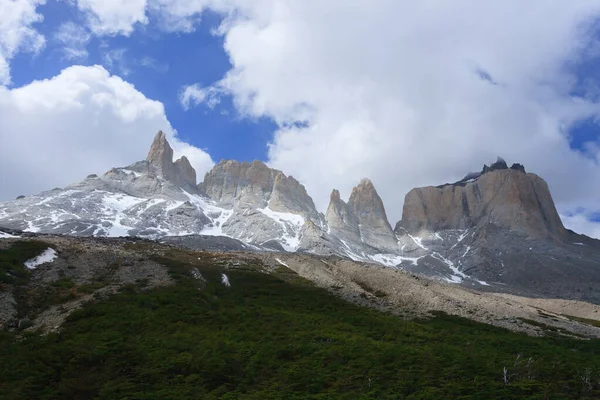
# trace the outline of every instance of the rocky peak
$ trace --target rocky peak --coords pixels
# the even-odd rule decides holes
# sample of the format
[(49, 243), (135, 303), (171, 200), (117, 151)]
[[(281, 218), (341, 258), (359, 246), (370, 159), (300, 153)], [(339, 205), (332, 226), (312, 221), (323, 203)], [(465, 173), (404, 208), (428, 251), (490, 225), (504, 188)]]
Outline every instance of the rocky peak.
[(173, 159), (173, 151), (168, 142), (165, 135), (161, 130), (156, 134), (146, 159), (150, 164), (155, 167), (160, 174), (163, 175), (168, 171), (170, 173), (172, 169)]
[(333, 203), (335, 203), (341, 201), (340, 194), (340, 193), (337, 189), (333, 189), (330, 195), (330, 204)]
[(288, 176), (276, 170), (273, 182), (273, 187), (269, 203), (271, 209), (275, 211), (304, 213), (310, 215), (316, 216), (316, 208), (312, 199), (308, 194), (304, 186), (297, 181), (293, 176)]
[(482, 171), (482, 174), (493, 171), (498, 170), (503, 170), (508, 169), (508, 166), (505, 160), (500, 157), (498, 157), (496, 162), (492, 163), (490, 167), (489, 167), (485, 164)]
[(291, 176), (287, 176), (281, 171), (270, 168), (261, 161), (241, 162), (230, 160), (222, 160), (206, 174), (204, 180), (199, 186), (202, 192), (215, 201), (227, 207), (240, 208), (264, 208), (268, 205), (273, 211), (288, 212), (306, 215), (318, 220), (318, 216), (313, 200), (308, 194), (304, 186)]
[(412, 233), (417, 233), (422, 230), (435, 231), (450, 229), (467, 229), (491, 223), (499, 227), (523, 233), (534, 238), (563, 238), (566, 233), (556, 209), (546, 182), (535, 174), (524, 172), (524, 168), (518, 164), (509, 169), (504, 161), (500, 159), (482, 172), (477, 178), (457, 184), (413, 189), (406, 195), (402, 219), (397, 226), (397, 230), (401, 227)]
[(397, 246), (397, 239), (387, 219), (383, 203), (371, 181), (364, 178), (352, 191), (348, 203), (343, 202), (338, 191), (333, 189), (330, 198), (330, 203), (326, 215), (326, 219), (330, 230), (333, 234), (346, 240), (351, 240), (357, 242), (362, 242), (370, 246), (386, 250), (395, 250)]
[[(466, 175), (463, 179), (452, 184), (448, 184), (437, 186), (441, 188), (447, 185), (453, 185), (464, 186), (468, 182), (474, 181), (483, 175), (493, 171), (509, 169), (507, 164), (505, 160), (500, 157), (498, 157), (496, 162), (492, 163), (491, 166), (487, 166), (487, 164), (485, 164), (480, 172), (471, 172)], [(525, 173), (525, 169), (523, 165), (516, 163), (510, 167), (510, 169), (518, 171)]]
[(196, 172), (189, 161), (186, 156), (182, 156), (180, 159), (176, 160), (174, 164), (175, 176), (174, 176), (176, 183), (183, 187), (191, 187), (196, 188)]
[(166, 138), (165, 132), (159, 131), (155, 136), (146, 160), (157, 175), (174, 184), (193, 192), (197, 191), (196, 184), (196, 173), (188, 159), (184, 155), (173, 163), (173, 151)]
[(274, 171), (260, 161), (246, 162), (240, 162), (233, 160), (222, 160), (209, 171), (205, 174), (204, 180), (199, 186), (202, 192), (212, 199), (228, 207), (241, 206), (245, 206), (257, 208), (264, 208), (267, 204), (269, 196), (273, 189)]
[(392, 248), (397, 247), (397, 239), (390, 226), (382, 200), (378, 194), (372, 182), (368, 179), (364, 178), (360, 182), (352, 191), (349, 199), (348, 206), (351, 207), (358, 221), (363, 241), (368, 244), (375, 247)]
[(329, 230), (329, 232), (345, 240), (351, 240), (359, 242), (360, 238), (359, 222), (353, 210), (340, 197), (339, 190), (333, 189), (330, 198), (330, 202), (326, 212), (325, 217)]

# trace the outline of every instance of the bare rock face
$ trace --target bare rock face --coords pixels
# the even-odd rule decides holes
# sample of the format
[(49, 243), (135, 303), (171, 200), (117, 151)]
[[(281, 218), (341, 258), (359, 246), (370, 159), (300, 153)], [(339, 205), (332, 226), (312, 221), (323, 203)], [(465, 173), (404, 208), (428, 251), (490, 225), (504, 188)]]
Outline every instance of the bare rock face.
[(155, 137), (152, 144), (146, 160), (155, 174), (174, 184), (194, 193), (197, 192), (196, 181), (196, 173), (194, 169), (191, 165), (187, 157), (183, 156), (179, 159), (173, 162), (173, 151), (168, 142), (164, 133), (160, 130)]
[(171, 177), (175, 174), (173, 163), (173, 151), (168, 142), (165, 135), (161, 130), (156, 134), (146, 159), (150, 165), (154, 166), (159, 174), (162, 176)]
[(191, 165), (187, 157), (183, 156), (180, 159), (176, 160), (174, 164), (175, 176), (173, 177), (176, 184), (185, 188), (194, 188), (194, 190), (197, 190), (196, 185), (196, 171)]
[(269, 196), (273, 188), (273, 179), (274, 171), (260, 161), (246, 162), (240, 162), (233, 160), (222, 160), (210, 171), (206, 174), (204, 180), (199, 186), (200, 190), (211, 199), (226, 207), (245, 206), (250, 208), (255, 207), (264, 208), (267, 204)]
[(354, 188), (350, 196), (348, 204), (353, 210), (357, 218), (363, 241), (368, 244), (375, 247), (392, 248), (397, 247), (397, 240), (388, 221), (383, 203), (374, 186), (371, 181), (367, 179), (362, 179), (358, 186)]
[(349, 240), (360, 241), (360, 236), (359, 223), (353, 209), (340, 198), (340, 194), (338, 190), (334, 189), (330, 196), (330, 202), (327, 210), (325, 216), (328, 226), (329, 232), (345, 240)]
[(343, 202), (338, 191), (334, 190), (330, 197), (330, 203), (326, 215), (326, 219), (330, 233), (344, 240), (349, 240), (353, 242), (361, 242), (371, 247), (388, 251), (398, 251), (397, 239), (388, 221), (383, 203), (371, 181), (364, 178), (353, 190), (347, 203)]
[(503, 228), (525, 234), (530, 237), (538, 239), (552, 238), (559, 240), (567, 235), (557, 212), (546, 182), (535, 174), (525, 173), (523, 167), (507, 169), (504, 162), (501, 168), (487, 169), (478, 177), (469, 181), (435, 187), (415, 188), (406, 195), (402, 219), (395, 228), (405, 228), (408, 232), (417, 233), (421, 231), (438, 231), (452, 229), (467, 229), (491, 223)]
[(303, 213), (314, 216), (316, 215), (316, 209), (313, 200), (308, 194), (304, 186), (291, 176), (288, 177), (280, 171), (276, 171), (274, 175), (272, 192), (269, 203), (271, 209), (275, 211)]
[(322, 226), (322, 216), (317, 212), (313, 201), (304, 188), (295, 178), (287, 176), (278, 170), (270, 168), (260, 161), (240, 162), (229, 160), (223, 160), (206, 174), (203, 182), (198, 186), (200, 191), (220, 206), (232, 210), (231, 215), (223, 225), (223, 232), (231, 237), (241, 238), (250, 243), (260, 245), (273, 241), (280, 243), (286, 251), (295, 251), (303, 245), (309, 246), (319, 239), (311, 226)]
[(210, 198), (223, 206), (234, 208), (264, 208), (268, 206), (271, 210), (278, 212), (304, 214), (314, 216), (318, 215), (313, 201), (306, 191), (305, 187), (291, 176), (287, 176), (278, 170), (270, 168), (260, 161), (242, 162), (231, 160), (222, 160), (210, 171), (206, 174), (204, 180), (199, 186), (200, 190)]

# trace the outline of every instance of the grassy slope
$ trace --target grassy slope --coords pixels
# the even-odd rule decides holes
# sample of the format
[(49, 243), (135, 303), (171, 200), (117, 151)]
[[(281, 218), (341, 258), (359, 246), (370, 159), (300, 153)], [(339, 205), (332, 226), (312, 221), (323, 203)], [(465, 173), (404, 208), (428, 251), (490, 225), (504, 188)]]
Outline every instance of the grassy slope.
[[(206, 286), (191, 278), (188, 271), (191, 266), (172, 259), (160, 260), (170, 267), (178, 285), (140, 293), (131, 285), (111, 299), (92, 304), (72, 315), (62, 333), (43, 337), (31, 333), (20, 341), (11, 333), (0, 333), (0, 399), (87, 399), (91, 398), (114, 399), (329, 399), (392, 398), (425, 399), (458, 398), (489, 399), (600, 398), (600, 342), (549, 338), (534, 338), (462, 319), (441, 315), (427, 321), (406, 321), (347, 303), (281, 269), (273, 276), (246, 270), (228, 270), (231, 288), (220, 284), (220, 266), (197, 260), (196, 265), (208, 281)], [(588, 385), (580, 378), (587, 370), (595, 383)], [(510, 384), (503, 383), (503, 369), (507, 366)]]
[(30, 275), (30, 273), (24, 265), (25, 261), (34, 258), (40, 254), (50, 246), (44, 242), (31, 240), (33, 241), (18, 241), (9, 248), (0, 251), (0, 283), (14, 284), (18, 285), (26, 283)]

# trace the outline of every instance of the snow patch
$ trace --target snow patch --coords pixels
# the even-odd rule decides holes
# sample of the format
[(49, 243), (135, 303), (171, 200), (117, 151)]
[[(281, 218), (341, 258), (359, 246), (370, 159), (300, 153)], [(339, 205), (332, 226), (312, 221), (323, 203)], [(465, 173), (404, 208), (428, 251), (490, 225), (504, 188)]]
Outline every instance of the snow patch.
[(279, 212), (271, 210), (268, 205), (265, 208), (257, 210), (278, 223), (282, 226), (284, 232), (279, 241), (284, 249), (289, 252), (293, 252), (297, 250), (300, 244), (301, 236), (301, 230), (305, 223), (305, 219), (301, 215), (290, 213)]
[(288, 265), (282, 261), (278, 258), (275, 258), (276, 261), (280, 264), (288, 268), (289, 268), (289, 265)]
[(586, 246), (584, 243), (576, 242), (578, 243), (572, 243), (575, 245)]
[(434, 258), (445, 263), (450, 269), (453, 273), (450, 278), (446, 278), (447, 281), (453, 283), (459, 283), (463, 281), (463, 279), (468, 278), (468, 276), (458, 269), (452, 261), (444, 257), (440, 254), (435, 251), (432, 255), (433, 259)]
[(203, 276), (199, 270), (198, 268), (193, 268), (191, 272), (192, 275), (194, 279), (199, 280), (202, 282), (206, 282), (205, 278)]
[(374, 261), (389, 267), (394, 267), (406, 261), (411, 263), (415, 266), (418, 266), (418, 260), (423, 257), (406, 257), (390, 254), (376, 254), (368, 256), (370, 259)]
[(457, 239), (457, 242), (449, 249), (451, 250), (453, 249), (461, 242), (467, 237), (469, 230), (467, 229), (468, 230), (460, 231), (461, 233)]
[(121, 169), (119, 169), (129, 175), (132, 175), (137, 178), (142, 176), (142, 174), (138, 172), (131, 170), (123, 168)]
[[(211, 202), (204, 199), (200, 196), (191, 194), (186, 191), (182, 192), (188, 197), (190, 202), (197, 208), (201, 210), (212, 222), (212, 226), (206, 226), (199, 234), (211, 236), (222, 236), (231, 237), (223, 232), (223, 225), (233, 214), (233, 210), (229, 210), (217, 206)], [(210, 217), (213, 215), (219, 215), (216, 217)]]
[(0, 239), (12, 238), (16, 238), (19, 236), (12, 235), (8, 233), (1, 231), (0, 232)]
[(128, 236), (131, 227), (122, 224), (122, 220), (127, 217), (125, 216), (124, 211), (148, 200), (147, 199), (134, 197), (129, 195), (106, 192), (106, 195), (102, 197), (102, 205), (104, 213), (105, 213), (103, 221), (111, 224), (111, 226), (107, 232), (107, 236), (113, 237), (122, 236)]
[(347, 242), (340, 238), (339, 239), (346, 248), (347, 250), (345, 251), (346, 255), (354, 261), (365, 261), (365, 258), (360, 256), (354, 252)]
[(463, 259), (468, 253), (471, 249), (470, 245), (469, 247), (468, 245), (467, 248), (463, 255), (462, 256)]
[(51, 248), (47, 248), (46, 250), (39, 255), (29, 260), (24, 263), (25, 267), (29, 269), (34, 269), (43, 264), (54, 261), (57, 257), (57, 254), (55, 250)]
[(422, 240), (423, 240), (421, 237), (413, 236), (407, 233), (408, 236), (413, 240), (416, 245), (425, 250), (429, 250), (422, 244)]
[(224, 273), (222, 273), (221, 276), (221, 283), (228, 287), (232, 286), (231, 285), (228, 276)]

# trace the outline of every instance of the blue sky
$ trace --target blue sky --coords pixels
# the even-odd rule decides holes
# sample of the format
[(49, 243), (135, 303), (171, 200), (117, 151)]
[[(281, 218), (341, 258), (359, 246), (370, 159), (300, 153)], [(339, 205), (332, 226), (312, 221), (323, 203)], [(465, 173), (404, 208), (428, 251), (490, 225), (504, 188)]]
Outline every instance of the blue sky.
[(473, 1), (419, 3), (358, 0), (349, 8), (344, 1), (268, 0), (0, 0), (0, 14), (8, 16), (0, 27), (0, 107), (3, 171), (19, 171), (2, 175), (1, 200), (58, 186), (143, 158), (157, 129), (167, 130), (176, 153), (188, 155), (200, 177), (220, 159), (261, 160), (301, 180), (321, 211), (325, 210), (331, 189), (338, 188), (344, 197), (363, 176), (373, 180), (386, 205), (392, 225), (400, 218), (403, 198), (411, 188), (456, 180), (500, 156), (510, 162), (519, 162), (548, 181), (559, 210), (567, 226), (600, 237), (600, 1), (594, 0), (548, 4), (546, 0), (490, 2)]
[[(183, 86), (197, 82), (208, 85), (220, 79), (231, 67), (228, 56), (223, 48), (223, 38), (212, 33), (219, 25), (224, 17), (209, 10), (202, 15), (202, 22), (195, 31), (188, 33), (177, 32), (157, 34), (141, 25), (129, 36), (92, 37), (86, 48), (89, 54), (86, 58), (75, 60), (82, 65), (101, 64), (112, 73), (123, 77), (149, 98), (159, 100), (164, 104), (168, 118), (183, 140), (208, 151), (214, 160), (235, 159), (242, 161), (267, 160), (267, 145), (275, 129), (275, 124), (268, 118), (241, 118), (237, 115), (230, 98), (224, 98), (217, 109), (197, 109), (192, 112), (185, 112), (179, 101), (179, 93)], [(38, 54), (20, 53), (12, 62), (12, 74), (13, 86), (25, 85), (34, 80), (47, 79), (59, 74), (61, 70), (73, 64), (74, 60), (65, 59), (62, 49), (64, 45), (56, 40), (49, 39), (45, 48)], [(65, 22), (85, 23), (85, 16), (72, 3), (51, 0), (37, 10), (44, 16), (43, 22), (35, 25), (40, 32), (50, 39)], [(118, 57), (110, 63), (105, 57), (112, 52)]]

